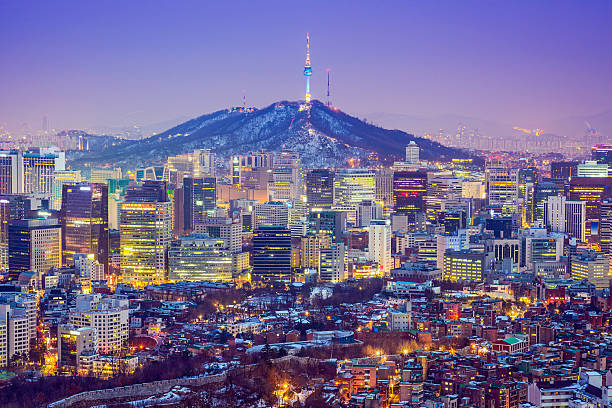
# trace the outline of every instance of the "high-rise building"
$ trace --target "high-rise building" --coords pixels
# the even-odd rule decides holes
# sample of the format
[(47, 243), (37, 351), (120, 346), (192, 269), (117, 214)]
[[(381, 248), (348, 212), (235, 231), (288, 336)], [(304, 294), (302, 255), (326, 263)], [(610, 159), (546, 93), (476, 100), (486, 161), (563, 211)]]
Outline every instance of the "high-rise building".
[(344, 169), (336, 172), (334, 179), (334, 206), (338, 207), (355, 209), (357, 205), (365, 200), (375, 200), (375, 173), (366, 169)]
[(93, 168), (90, 172), (90, 182), (95, 183), (104, 184), (108, 184), (110, 179), (122, 179), (122, 172), (121, 168), (115, 168), (111, 169), (103, 168)]
[(26, 196), (20, 195), (5, 195), (0, 197), (0, 271), (4, 272), (8, 270), (9, 264), (9, 224), (14, 220), (24, 219), (26, 212), (26, 206), (29, 211), (30, 204), (29, 200)]
[(612, 145), (599, 144), (592, 147), (592, 160), (610, 165), (612, 165)]
[(332, 170), (326, 169), (315, 169), (307, 171), (305, 180), (307, 203), (310, 208), (322, 208), (327, 209), (332, 207), (333, 203), (333, 192), (334, 174)]
[(393, 170), (385, 168), (377, 171), (375, 175), (375, 201), (379, 202), (385, 207), (392, 207), (393, 203)]
[(347, 252), (343, 243), (329, 243), (320, 247), (320, 256), (318, 272), (319, 274), (319, 279), (323, 282), (337, 283), (346, 280), (348, 272), (348, 261)]
[(212, 238), (217, 238), (223, 240), (224, 244), (224, 248), (234, 254), (242, 252), (242, 224), (238, 222), (234, 222), (231, 218), (209, 218), (202, 224), (196, 226), (195, 233), (206, 234)]
[(391, 224), (389, 220), (371, 220), (369, 231), (368, 258), (378, 263), (381, 270), (385, 276), (388, 276), (393, 266), (393, 260), (391, 254)]
[(558, 179), (569, 180), (569, 178), (577, 176), (577, 168), (580, 163), (576, 161), (566, 161), (562, 162), (551, 162), (551, 178)]
[(538, 177), (537, 169), (533, 167), (527, 168), (519, 169), (517, 175), (518, 212), (520, 216), (522, 225), (523, 227), (530, 226), (534, 220), (535, 202), (535, 193)]
[(183, 179), (184, 209), (184, 227), (186, 231), (194, 231), (196, 226), (205, 222), (208, 212), (214, 210), (216, 206), (216, 178), (212, 177), (195, 178), (187, 177)]
[(62, 241), (63, 265), (74, 265), (73, 255), (77, 253), (93, 254), (94, 258), (108, 270), (109, 244), (108, 215), (108, 188), (105, 184), (85, 183), (81, 183), (74, 185), (64, 185), (63, 188), (60, 218), (62, 226)]
[(462, 180), (450, 173), (428, 173), (427, 186), (427, 192), (425, 198), (425, 203), (427, 218), (432, 223), (436, 222), (439, 214), (443, 209), (448, 201), (454, 199), (460, 199), (462, 195)]
[(219, 238), (213, 238), (204, 234), (192, 234), (188, 236), (179, 238), (171, 243), (168, 253), (169, 271), (169, 280), (176, 281), (232, 281), (232, 254), (229, 250), (225, 249), (225, 241)]
[(608, 164), (604, 162), (600, 163), (596, 161), (585, 161), (585, 162), (577, 166), (577, 177), (608, 177), (609, 171)]
[(605, 289), (609, 288), (612, 277), (610, 274), (610, 262), (608, 256), (601, 252), (588, 249), (571, 257), (571, 278), (580, 280), (584, 279), (591, 283), (593, 283), (597, 289)]
[(443, 276), (444, 280), (458, 281), (462, 280), (482, 282), (485, 276), (486, 254), (472, 251), (447, 251), (444, 256)]
[(511, 215), (517, 213), (518, 209), (517, 205), (518, 201), (518, 177), (516, 169), (509, 169), (500, 164), (487, 163), (485, 171), (485, 175), (487, 187), (488, 202), (490, 206), (497, 210), (498, 215), (505, 216)]
[(545, 210), (546, 220), (546, 225), (549, 226), (551, 231), (566, 233), (584, 243), (586, 239), (586, 203), (583, 201), (570, 201), (565, 198), (567, 197), (551, 196), (547, 198)]
[(406, 146), (405, 151), (405, 162), (411, 164), (417, 164), (417, 166), (420, 162), (420, 158), (419, 155), (420, 151), (419, 146), (413, 141), (412, 141)]
[(63, 187), (65, 185), (73, 185), (82, 182), (81, 172), (78, 170), (65, 170), (61, 171), (55, 171), (53, 175), (53, 184), (52, 188), (50, 208), (57, 211), (61, 210)]
[(370, 200), (367, 200), (357, 205), (357, 218), (356, 227), (366, 227), (370, 225), (371, 220), (377, 220), (383, 218), (383, 209), (381, 205), (374, 201)]
[(38, 151), (32, 151), (23, 153), (23, 193), (30, 193), (48, 195), (52, 194), (54, 175), (55, 171), (61, 171), (65, 170), (65, 153), (56, 149), (41, 149)]
[(427, 194), (427, 173), (421, 172), (400, 171), (393, 174), (393, 207), (395, 212), (402, 214), (413, 214), (426, 211), (426, 203), (425, 198)]
[(79, 295), (76, 300), (76, 304), (74, 308), (70, 309), (69, 318), (70, 323), (77, 328), (96, 328), (98, 344), (98, 351), (103, 354), (117, 354), (125, 347), (129, 336), (129, 301), (126, 297), (118, 296), (112, 296), (104, 297), (100, 294), (91, 294), (87, 295)]
[(546, 222), (545, 213), (546, 205), (548, 199), (553, 198), (558, 196), (558, 189), (557, 185), (551, 182), (538, 182), (535, 186), (535, 190), (533, 200), (533, 221), (544, 223)]
[(292, 275), (291, 270), (291, 231), (284, 227), (274, 226), (263, 226), (255, 229), (253, 236), (253, 262), (252, 279), (265, 281), (286, 280), (290, 280)]
[[(245, 171), (250, 172), (255, 169), (260, 169), (268, 170), (272, 168), (273, 164), (273, 153), (263, 150), (259, 152), (252, 152), (246, 155), (233, 155), (230, 159), (230, 169), (232, 184), (244, 185)], [(267, 179), (265, 184), (267, 187)]]
[(324, 246), (331, 246), (332, 238), (330, 235), (309, 235), (301, 238), (300, 251), (301, 268), (314, 269), (318, 270), (320, 259), (320, 249)]
[(10, 151), (0, 151), (0, 194), (15, 194), (23, 192), (23, 155), (21, 151), (12, 150)]
[(56, 219), (25, 219), (11, 221), (8, 227), (8, 255), (9, 277), (12, 280), (16, 280), (21, 272), (33, 271), (39, 274), (43, 273), (53, 267), (58, 268), (62, 266), (61, 237), (61, 227)]
[(168, 201), (125, 201), (121, 206), (120, 234), (121, 250), (121, 272), (123, 281), (139, 287), (143, 287), (149, 284), (159, 284), (165, 282), (167, 278), (167, 251), (172, 238), (172, 203)]
[(600, 207), (602, 202), (606, 199), (612, 198), (612, 177), (571, 177), (568, 196), (571, 201), (584, 201), (586, 204), (586, 240), (589, 242), (597, 242), (599, 238), (599, 227)]
[(299, 154), (291, 151), (283, 151), (276, 155), (274, 166), (272, 170), (272, 177), (268, 185), (268, 193), (270, 201), (285, 201), (297, 199), (304, 194), (304, 189), (303, 174)]
[(313, 211), (309, 214), (308, 221), (309, 225), (308, 230), (310, 234), (331, 236), (333, 242), (338, 242), (342, 240), (343, 234), (347, 227), (346, 218), (346, 213), (341, 211)]
[(0, 338), (0, 367), (5, 367), (12, 358), (17, 355), (27, 356), (30, 350), (29, 321), (25, 309), (12, 307), (10, 304), (0, 303)]
[(285, 202), (277, 202), (267, 201), (269, 202), (255, 204), (254, 209), (254, 227), (257, 228), (264, 226), (277, 226), (286, 227), (289, 222), (289, 208)]
[(601, 204), (600, 211), (600, 241), (601, 251), (612, 261), (612, 200), (606, 200)]

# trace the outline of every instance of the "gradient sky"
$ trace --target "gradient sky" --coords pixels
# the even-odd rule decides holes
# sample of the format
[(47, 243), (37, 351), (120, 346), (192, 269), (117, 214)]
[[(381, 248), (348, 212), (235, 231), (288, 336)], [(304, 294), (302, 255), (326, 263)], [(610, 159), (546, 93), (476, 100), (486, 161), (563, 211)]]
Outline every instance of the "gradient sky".
[(202, 114), (240, 103), (245, 89), (248, 104), (261, 107), (278, 100), (304, 98), (303, 63), (306, 31), (311, 33), (313, 76), (312, 91), (314, 98), (325, 99), (326, 68), (332, 69), (332, 99), (335, 105), (350, 113), (384, 112), (417, 115), (456, 114), (544, 128), (549, 121), (569, 116), (594, 114), (612, 108), (612, 0), (545, 1), (218, 1), (32, 1), (4, 0), (0, 2), (0, 123), (14, 130), (25, 122), (38, 131), (45, 113), (53, 129), (146, 124)]

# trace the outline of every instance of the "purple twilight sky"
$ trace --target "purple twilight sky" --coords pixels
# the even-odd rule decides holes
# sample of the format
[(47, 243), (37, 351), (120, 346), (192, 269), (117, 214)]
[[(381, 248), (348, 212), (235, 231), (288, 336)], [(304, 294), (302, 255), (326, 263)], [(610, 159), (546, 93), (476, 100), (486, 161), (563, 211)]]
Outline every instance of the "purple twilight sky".
[(456, 114), (545, 129), (556, 119), (596, 114), (612, 109), (612, 0), (543, 1), (274, 1), (29, 1), (7, 0), (0, 2), (0, 90), (0, 124), (14, 131), (27, 123), (32, 130), (40, 130), (43, 115), (48, 115), (51, 127), (57, 129), (150, 124), (209, 112), (240, 103), (245, 89), (248, 104), (261, 107), (278, 100), (303, 99), (305, 81), (302, 72), (305, 55), (305, 34), (310, 31), (313, 69), (312, 92), (315, 98), (325, 100), (327, 67), (332, 70), (332, 99), (335, 105), (350, 113), (362, 115), (378, 112), (428, 116)]

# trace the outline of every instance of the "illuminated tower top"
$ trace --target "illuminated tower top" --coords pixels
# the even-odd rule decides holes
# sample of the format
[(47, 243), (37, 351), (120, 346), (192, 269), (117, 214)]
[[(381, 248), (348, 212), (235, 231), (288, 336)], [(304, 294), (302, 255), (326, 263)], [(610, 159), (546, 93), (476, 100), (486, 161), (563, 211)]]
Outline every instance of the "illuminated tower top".
[(311, 99), (310, 88), (310, 77), (312, 74), (312, 69), (310, 60), (309, 41), (309, 33), (307, 33), (306, 42), (307, 49), (305, 66), (304, 69), (304, 74), (306, 77), (306, 91), (305, 98), (307, 103), (309, 103)]

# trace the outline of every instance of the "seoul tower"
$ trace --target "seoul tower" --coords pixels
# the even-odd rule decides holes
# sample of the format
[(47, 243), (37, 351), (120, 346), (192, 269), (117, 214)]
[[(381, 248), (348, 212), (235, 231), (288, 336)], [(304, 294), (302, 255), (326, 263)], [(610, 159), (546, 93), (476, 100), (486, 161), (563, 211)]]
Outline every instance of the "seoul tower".
[(306, 61), (304, 69), (304, 74), (306, 77), (306, 92), (305, 97), (306, 103), (310, 103), (311, 99), (310, 88), (310, 78), (312, 74), (312, 70), (310, 61), (309, 46), (309, 35), (307, 32), (307, 39), (306, 37), (307, 42), (306, 44), (307, 46)]

